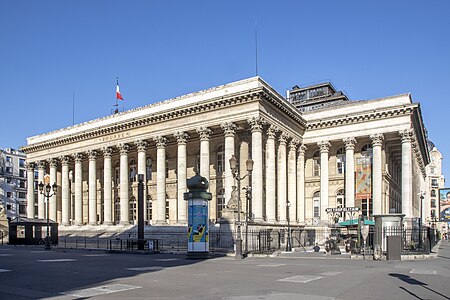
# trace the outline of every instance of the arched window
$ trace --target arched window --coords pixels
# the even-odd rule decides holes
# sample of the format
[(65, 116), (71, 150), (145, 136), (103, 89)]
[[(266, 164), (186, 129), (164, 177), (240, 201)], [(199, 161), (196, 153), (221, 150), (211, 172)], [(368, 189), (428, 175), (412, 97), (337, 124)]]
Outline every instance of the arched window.
[(117, 224), (120, 223), (120, 199), (121, 198), (117, 197), (114, 202), (114, 204), (115, 220)]
[(340, 148), (336, 153), (337, 172), (337, 174), (344, 174), (345, 172), (345, 150), (344, 148)]
[(131, 159), (129, 165), (129, 169), (130, 183), (133, 182), (135, 182), (137, 179), (137, 167), (135, 159)]
[(224, 189), (220, 189), (217, 194), (217, 219), (221, 218), (223, 209), (225, 208), (225, 191)]
[(432, 189), (434, 190), (431, 190), (431, 197), (436, 197), (436, 190)]
[(224, 163), (225, 163), (224, 160), (225, 155), (224, 150), (222, 145), (218, 147), (217, 152), (217, 160), (216, 169), (218, 174), (222, 174), (224, 171), (225, 166)]
[(115, 166), (114, 173), (115, 182), (116, 186), (119, 185), (120, 181), (120, 164), (118, 161)]
[(130, 197), (129, 206), (129, 218), (130, 222), (136, 221), (137, 219), (137, 202), (135, 197), (133, 196)]
[(373, 149), (371, 144), (365, 144), (361, 149), (361, 155), (367, 157), (371, 157), (373, 152)]
[(320, 152), (318, 151), (314, 153), (313, 158), (313, 176), (320, 176)]
[(315, 218), (319, 218), (320, 216), (320, 191), (318, 191), (313, 194), (313, 217)]
[(169, 160), (167, 154), (166, 155), (165, 165), (166, 179), (170, 178), (169, 177)]
[(152, 180), (152, 159), (151, 157), (147, 157), (146, 160), (146, 179), (148, 180)]

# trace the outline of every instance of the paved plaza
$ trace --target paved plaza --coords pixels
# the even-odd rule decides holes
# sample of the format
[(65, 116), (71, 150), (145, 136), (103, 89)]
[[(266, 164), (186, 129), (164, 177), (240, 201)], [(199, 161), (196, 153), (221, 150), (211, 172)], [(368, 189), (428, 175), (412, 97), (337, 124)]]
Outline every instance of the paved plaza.
[(345, 256), (328, 256), (318, 253), (285, 253), (272, 257), (249, 257), (241, 261), (229, 256), (217, 257), (206, 260), (186, 260), (185, 255), (167, 254), (111, 254), (99, 251), (53, 249), (47, 252), (41, 247), (0, 246), (0, 299), (231, 299), (306, 299), (311, 300), (336, 299), (450, 299), (450, 243), (442, 240), (436, 258), (410, 261), (381, 261), (349, 259)]

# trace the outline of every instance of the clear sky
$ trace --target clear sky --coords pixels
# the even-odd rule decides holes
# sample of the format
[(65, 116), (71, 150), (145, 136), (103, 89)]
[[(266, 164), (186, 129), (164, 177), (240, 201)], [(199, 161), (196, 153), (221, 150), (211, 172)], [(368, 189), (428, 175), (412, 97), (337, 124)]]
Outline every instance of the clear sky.
[(450, 176), (449, 100), (450, 76), (450, 0), (423, 1), (231, 1), (86, 1), (12, 1), (0, 0), (0, 91), (1, 97), (0, 148), (17, 148), (26, 144), (25, 138), (72, 125), (73, 121), (72, 99), (75, 94), (74, 121), (79, 123), (111, 114), (115, 100), (115, 82), (118, 75), (125, 108), (130, 109), (188, 93), (253, 76), (255, 72), (255, 23), (258, 31), (258, 74), (282, 94), (294, 85), (331, 81), (338, 90), (344, 90), (352, 100), (370, 99), (411, 92), (414, 102), (420, 102), (425, 125), (430, 138), (444, 155), (444, 175)]

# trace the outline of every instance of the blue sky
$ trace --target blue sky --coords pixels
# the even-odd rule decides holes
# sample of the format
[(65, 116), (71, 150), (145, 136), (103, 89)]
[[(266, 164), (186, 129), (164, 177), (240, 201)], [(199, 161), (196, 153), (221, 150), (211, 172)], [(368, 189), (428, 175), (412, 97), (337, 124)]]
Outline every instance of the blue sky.
[(26, 144), (26, 137), (73, 125), (72, 100), (75, 94), (75, 124), (110, 114), (115, 102), (115, 80), (118, 75), (125, 108), (130, 109), (191, 92), (250, 77), (255, 75), (255, 54), (254, 41), (255, 23), (258, 30), (258, 74), (283, 95), (288, 87), (330, 80), (338, 90), (343, 90), (354, 100), (378, 98), (403, 93), (411, 93), (414, 101), (420, 102), (424, 120), (430, 138), (444, 155), (444, 174), (450, 177), (450, 143), (447, 132), (450, 74), (450, 1), (186, 1), (12, 1), (0, 0), (0, 89), (1, 93), (0, 148), (17, 148)]

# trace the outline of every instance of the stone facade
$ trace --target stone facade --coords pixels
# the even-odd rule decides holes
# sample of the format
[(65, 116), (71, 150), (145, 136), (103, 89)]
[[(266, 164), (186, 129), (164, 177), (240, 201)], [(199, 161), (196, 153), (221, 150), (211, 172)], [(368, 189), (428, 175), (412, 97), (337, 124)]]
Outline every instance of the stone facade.
[[(218, 222), (232, 196), (234, 182), (228, 162), (232, 155), (236, 156), (241, 174), (245, 174), (245, 163), (250, 157), (254, 162), (252, 175), (242, 180), (241, 187), (252, 186), (251, 218), (257, 223), (284, 224), (288, 219), (299, 226), (327, 226), (331, 220), (325, 209), (340, 206), (358, 206), (366, 216), (384, 213), (405, 213), (408, 219), (417, 216), (417, 194), (425, 181), (425, 168), (429, 160), (420, 108), (407, 94), (379, 99), (363, 101), (341, 101), (335, 106), (326, 105), (321, 109), (302, 112), (278, 93), (258, 76), (248, 79), (201, 91), (30, 138), (22, 149), (27, 153), (27, 161), (36, 164), (40, 181), (46, 172), (57, 181), (59, 188), (51, 216), (62, 225), (128, 224), (135, 223), (137, 191), (136, 173), (144, 174), (147, 196), (146, 220), (153, 225), (186, 224), (186, 204), (180, 196), (186, 191), (186, 179), (191, 177), (198, 171), (210, 181), (210, 192), (214, 195), (209, 207), (211, 222)], [(355, 193), (355, 175), (360, 157), (370, 160), (371, 172), (371, 195), (361, 200)], [(241, 199), (245, 199), (244, 191), (239, 191)], [(30, 209), (29, 216), (34, 216), (34, 212)]]

